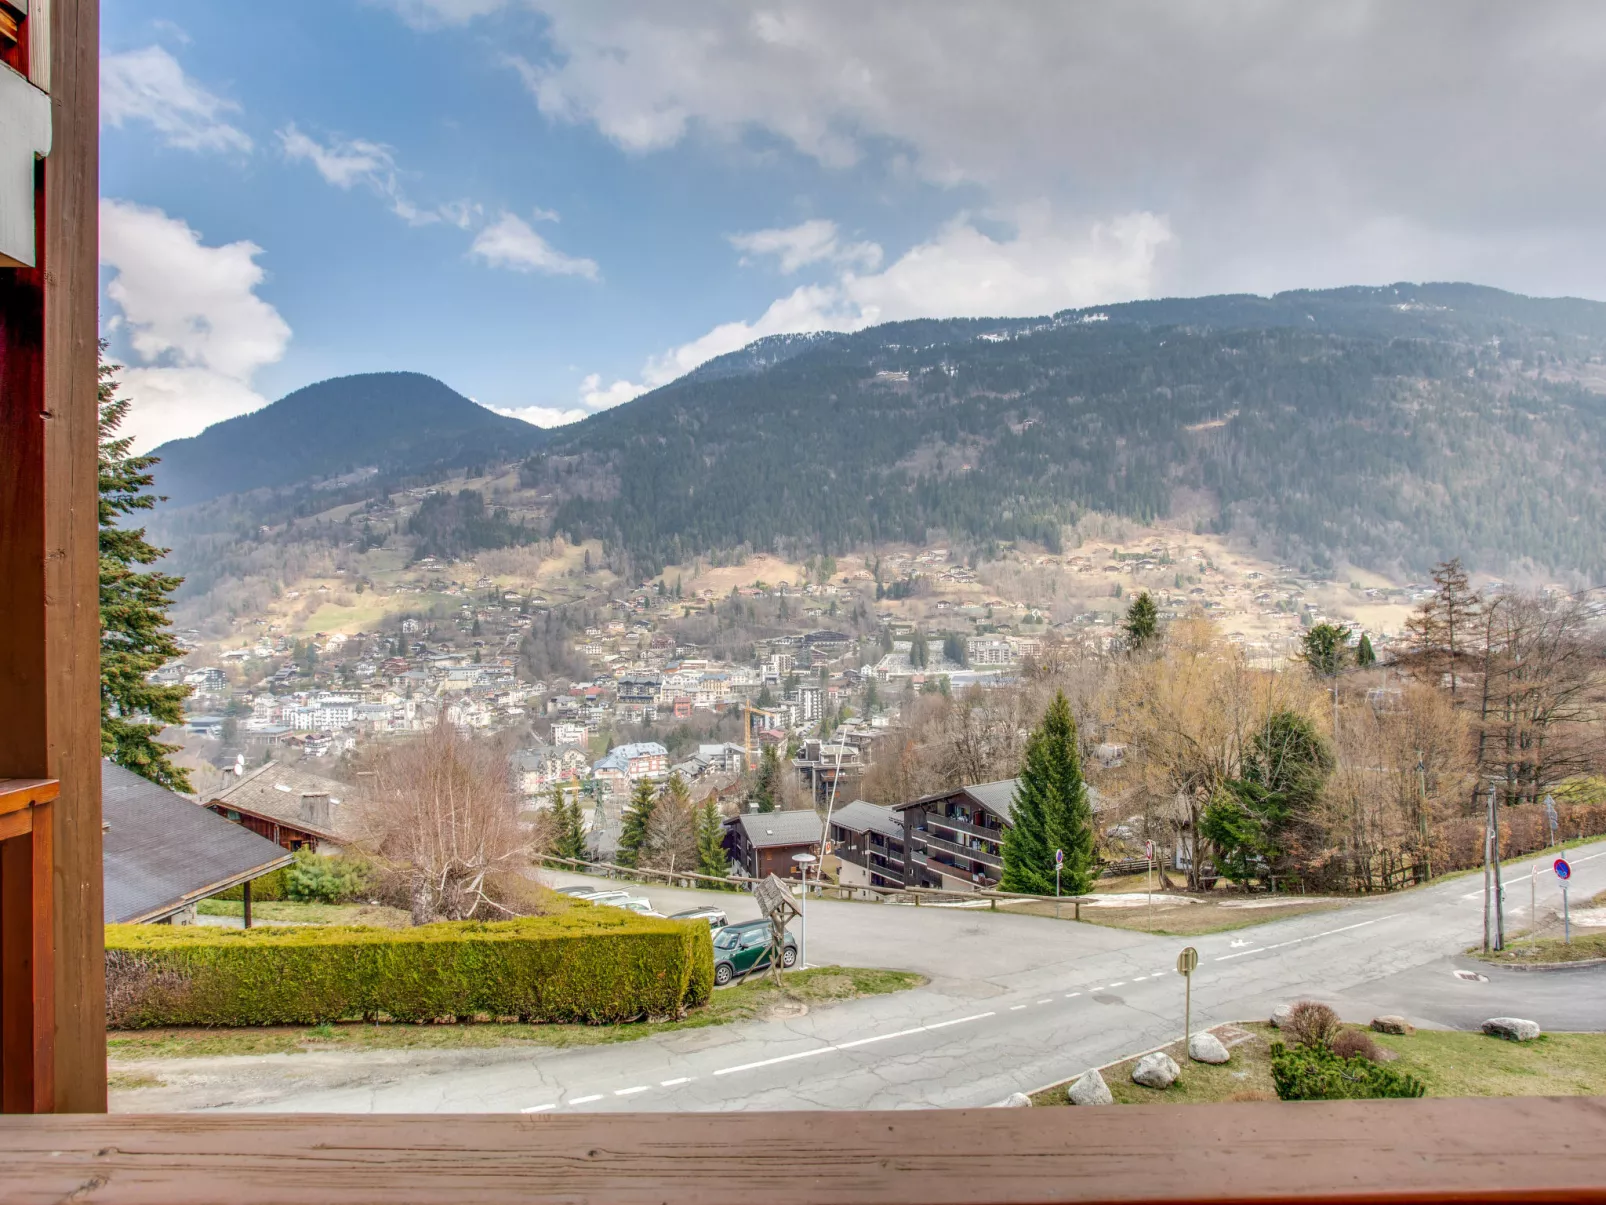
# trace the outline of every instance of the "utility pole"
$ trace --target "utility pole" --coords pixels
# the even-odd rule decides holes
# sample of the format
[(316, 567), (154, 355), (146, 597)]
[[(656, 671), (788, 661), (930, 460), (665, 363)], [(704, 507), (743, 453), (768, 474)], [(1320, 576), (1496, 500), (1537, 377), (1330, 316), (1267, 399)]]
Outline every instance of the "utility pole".
[[(1491, 947), (1491, 924), (1490, 901), (1491, 877), (1490, 861), (1491, 857), (1491, 835), (1486, 821), (1484, 848), (1484, 889), (1483, 912), (1483, 934), (1482, 949), (1484, 954), (1489, 954)], [(1493, 787), (1491, 783), (1490, 794), (1490, 805), (1492, 809)]]
[(1504, 945), (1503, 910), (1503, 886), (1496, 791), (1491, 783), (1489, 811), (1489, 823), (1492, 854), (1491, 860), (1494, 884), (1495, 936), (1495, 950), (1502, 950)]
[(1419, 823), (1421, 847), (1424, 866), (1424, 882), (1432, 879), (1431, 860), (1427, 814), (1427, 804), (1424, 755), (1421, 750), (1418, 750), (1417, 770), (1419, 778)]

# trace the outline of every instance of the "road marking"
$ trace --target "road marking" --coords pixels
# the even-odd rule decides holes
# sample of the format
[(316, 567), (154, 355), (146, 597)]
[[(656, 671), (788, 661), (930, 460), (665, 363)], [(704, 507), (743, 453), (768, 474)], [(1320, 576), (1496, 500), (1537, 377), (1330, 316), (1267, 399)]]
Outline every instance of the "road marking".
[(1216, 957), (1213, 961), (1224, 961), (1247, 955), (1283, 948), (1304, 942), (1353, 930), (1399, 916), (1404, 914), (1395, 913), (1365, 921), (1274, 944), (1241, 951), (1231, 954)]
[(1107, 985), (1112, 989), (1126, 985), (1126, 981), (1118, 981)]
[(1047, 998), (1035, 1002), (1039, 1005), (1044, 1005), (1052, 1003), (1052, 998)]
[(603, 1094), (596, 1094), (575, 1098), (567, 1102), (569, 1105), (576, 1105), (594, 1102), (603, 1099)]
[(1257, 947), (1239, 951), (1228, 955), (1215, 957), (1214, 961), (1221, 961), (1233, 959), (1250, 954), (1261, 952), (1268, 947)]
[(1064, 998), (1067, 999), (1072, 999), (1080, 996), (1081, 992), (1075, 992), (1067, 994)]
[(995, 1016), (994, 1011), (964, 1017), (842, 1043), (824, 1046), (792, 1054), (716, 1070), (712, 1074), (719, 1076), (797, 1060), (833, 1052), (843, 1051), (879, 1042), (945, 1028)]
[(619, 1090), (615, 1090), (614, 1096), (627, 1096), (650, 1090), (650, 1086), (635, 1086)]
[(681, 1077), (660, 1082), (659, 1086), (665, 1088), (678, 1086), (692, 1081), (696, 1077)]
[(521, 1113), (528, 1114), (537, 1113), (552, 1110), (558, 1107), (555, 1103), (549, 1103), (522, 1109)]
[(1010, 1011), (1019, 1011), (1025, 1009), (1027, 1006), (1023, 1004), (1023, 1005), (1010, 1006)]

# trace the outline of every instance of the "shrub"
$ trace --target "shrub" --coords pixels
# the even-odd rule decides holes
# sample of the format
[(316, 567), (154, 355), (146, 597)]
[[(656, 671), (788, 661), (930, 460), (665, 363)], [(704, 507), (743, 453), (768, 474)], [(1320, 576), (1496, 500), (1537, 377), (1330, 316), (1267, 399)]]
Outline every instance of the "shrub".
[[(278, 902), (288, 898), (286, 883), (288, 867), (281, 867), (251, 881), (253, 902)], [(218, 893), (212, 898), (236, 901), (243, 900), (243, 885), (238, 884)]]
[(1343, 1029), (1336, 1013), (1329, 1006), (1313, 1001), (1300, 1001), (1293, 1006), (1287, 1024), (1282, 1027), (1301, 1047), (1327, 1048)]
[(338, 856), (320, 855), (302, 848), (296, 852), (294, 862), (285, 869), (285, 894), (288, 899), (299, 902), (341, 903), (364, 897), (372, 876), (370, 866), (363, 860)]
[(1359, 1057), (1375, 1063), (1382, 1061), (1382, 1051), (1368, 1034), (1361, 1030), (1345, 1029), (1329, 1042), (1329, 1049), (1340, 1058), (1350, 1058)]
[(113, 925), (105, 929), (109, 1026), (314, 1024), (349, 1018), (402, 1021), (512, 1017), (534, 1022), (613, 1022), (678, 1015), (709, 998), (714, 973), (707, 926), (645, 918), (611, 908), (576, 908), (559, 915), (497, 922), (444, 922), (400, 931), (341, 926), (239, 930), (157, 925)]
[(1280, 1042), (1271, 1046), (1271, 1069), (1273, 1082), (1278, 1098), (1285, 1101), (1399, 1098), (1416, 1098), (1425, 1095), (1425, 1086), (1413, 1076), (1374, 1063), (1363, 1057), (1341, 1057), (1325, 1047), (1312, 1045), (1290, 1049)]

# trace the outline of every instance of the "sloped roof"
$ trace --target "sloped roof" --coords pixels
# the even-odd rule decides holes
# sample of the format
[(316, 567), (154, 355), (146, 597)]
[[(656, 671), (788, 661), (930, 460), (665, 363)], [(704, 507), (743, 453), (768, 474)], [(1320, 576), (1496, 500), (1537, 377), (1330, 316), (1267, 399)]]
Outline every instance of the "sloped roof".
[[(926, 803), (962, 795), (987, 808), (1007, 823), (1012, 823), (1014, 798), (1018, 783), (1018, 777), (981, 784), (977, 784), (935, 793), (918, 799), (894, 805), (894, 810), (900, 810)], [(1096, 812), (1102, 808), (1104, 801), (1103, 796), (1089, 784), (1087, 788), (1089, 804)]]
[(831, 814), (831, 823), (858, 832), (872, 831), (901, 840), (903, 836), (903, 826), (901, 818), (892, 808), (874, 804), (863, 800), (856, 800), (837, 807)]
[(158, 920), (197, 900), (288, 863), (292, 855), (277, 844), (111, 762), (102, 761), (104, 916), (106, 924)]
[[(237, 779), (213, 796), (212, 801), (269, 818), (323, 838), (338, 840), (348, 831), (346, 803), (352, 789), (349, 785), (314, 774), (291, 762), (271, 761), (264, 766)], [(304, 796), (328, 796), (328, 826), (313, 823), (306, 815), (303, 804)]]
[(822, 821), (813, 809), (761, 813), (743, 813), (734, 820), (740, 824), (750, 845), (758, 848), (819, 843), (822, 835)]

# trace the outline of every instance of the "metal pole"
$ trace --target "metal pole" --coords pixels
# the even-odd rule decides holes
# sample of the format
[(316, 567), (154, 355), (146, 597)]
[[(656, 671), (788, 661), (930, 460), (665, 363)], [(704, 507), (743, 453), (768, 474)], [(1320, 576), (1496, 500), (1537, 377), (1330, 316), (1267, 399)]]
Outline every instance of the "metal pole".
[(1491, 847), (1489, 831), (1486, 824), (1485, 838), (1484, 867), (1483, 931), (1482, 949), (1484, 954), (1488, 954), (1490, 950), (1491, 934), (1490, 911), (1490, 851)]
[(1562, 890), (1564, 906), (1564, 945), (1570, 945), (1570, 911), (1568, 903), (1568, 885), (1566, 880), (1562, 880)]
[(1185, 1031), (1183, 1037), (1184, 1053), (1186, 1053), (1191, 1031), (1191, 972), (1185, 976)]
[(1530, 913), (1530, 923), (1532, 932), (1537, 930), (1536, 885), (1539, 868), (1539, 863), (1537, 860), (1532, 864), (1530, 879), (1531, 894)]
[(1500, 846), (1498, 822), (1498, 814), (1494, 788), (1491, 785), (1490, 806), (1490, 836), (1492, 848), (1491, 861), (1494, 881), (1495, 939), (1495, 950), (1502, 950), (1504, 946), (1503, 901), (1503, 878), (1500, 860)]
[(802, 867), (803, 895), (800, 919), (800, 939), (799, 966), (800, 970), (807, 968), (807, 911), (808, 887), (807, 863)]

